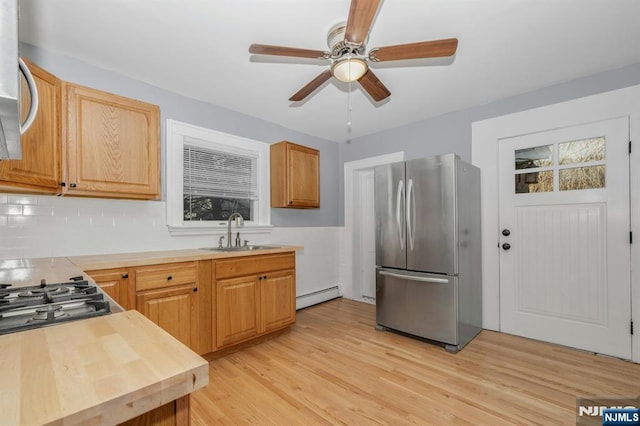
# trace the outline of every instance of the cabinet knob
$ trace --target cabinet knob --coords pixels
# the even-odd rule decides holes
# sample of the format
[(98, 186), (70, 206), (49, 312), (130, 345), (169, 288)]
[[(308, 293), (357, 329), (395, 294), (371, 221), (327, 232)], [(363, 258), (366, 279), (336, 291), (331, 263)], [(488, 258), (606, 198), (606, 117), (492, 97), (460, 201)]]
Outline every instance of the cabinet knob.
[(293, 204), (293, 201), (289, 201), (288, 204), (291, 205)]
[(169, 279), (169, 281), (173, 279), (173, 278), (170, 274), (167, 278), (168, 281)]
[(128, 278), (128, 273), (123, 273), (122, 276), (123, 280), (124, 279)]
[(260, 275), (259, 280), (262, 280), (264, 278), (261, 276)]
[(70, 183), (70, 188), (75, 188), (77, 187), (76, 183)]
[(263, 279), (267, 279), (267, 276), (265, 275), (264, 274)]
[(197, 286), (196, 288), (193, 288), (193, 292), (197, 292), (198, 290)]

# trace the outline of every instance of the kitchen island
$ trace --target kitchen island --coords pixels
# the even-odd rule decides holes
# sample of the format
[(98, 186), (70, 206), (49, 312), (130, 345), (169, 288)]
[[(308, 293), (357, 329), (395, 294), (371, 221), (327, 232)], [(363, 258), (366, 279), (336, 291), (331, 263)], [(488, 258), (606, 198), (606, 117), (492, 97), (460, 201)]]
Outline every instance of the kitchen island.
[[(155, 419), (175, 419), (174, 424), (189, 424), (189, 393), (208, 385), (208, 362), (135, 310), (125, 311), (111, 300), (111, 314), (61, 323), (50, 326), (0, 335), (0, 425), (84, 424), (118, 424), (143, 415)], [(56, 282), (64, 282), (83, 273), (69, 259), (63, 258), (0, 260), (0, 282), (12, 284), (11, 288), (27, 287), (44, 281), (48, 284)]]
[(176, 415), (188, 421), (189, 411), (188, 394), (208, 384), (208, 363), (136, 311), (127, 311), (104, 316), (0, 336), (0, 375), (0, 416), (2, 425), (39, 424), (118, 424), (176, 400)]

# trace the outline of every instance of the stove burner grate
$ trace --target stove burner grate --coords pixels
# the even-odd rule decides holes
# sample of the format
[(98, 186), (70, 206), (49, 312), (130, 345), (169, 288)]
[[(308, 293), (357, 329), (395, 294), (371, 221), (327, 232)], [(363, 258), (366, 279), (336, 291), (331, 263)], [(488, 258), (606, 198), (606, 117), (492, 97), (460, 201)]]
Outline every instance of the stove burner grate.
[(12, 285), (0, 283), (0, 335), (18, 331), (28, 330), (70, 321), (89, 318), (104, 315), (111, 313), (109, 301), (104, 299), (104, 293), (100, 291), (96, 285), (85, 280), (73, 280), (69, 282), (48, 284), (43, 280), (39, 286), (8, 288)]
[(35, 309), (35, 315), (27, 322), (38, 321), (51, 321), (64, 316), (68, 316), (69, 315), (62, 310), (63, 306), (59, 305), (50, 304)]
[(45, 295), (52, 296), (56, 296), (66, 294), (71, 292), (70, 288), (61, 286), (59, 287), (55, 287), (51, 288), (45, 287), (33, 288), (23, 292), (18, 293), (18, 298), (27, 297), (42, 297)]

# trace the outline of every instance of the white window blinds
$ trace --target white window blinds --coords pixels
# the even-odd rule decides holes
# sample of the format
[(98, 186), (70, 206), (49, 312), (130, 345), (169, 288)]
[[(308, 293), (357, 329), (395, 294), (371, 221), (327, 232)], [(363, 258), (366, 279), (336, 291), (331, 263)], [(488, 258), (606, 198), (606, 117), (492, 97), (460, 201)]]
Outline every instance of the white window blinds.
[(258, 200), (257, 179), (257, 166), (258, 160), (257, 156), (233, 153), (189, 145), (185, 143), (183, 147), (183, 169), (184, 195), (217, 197), (254, 200)]

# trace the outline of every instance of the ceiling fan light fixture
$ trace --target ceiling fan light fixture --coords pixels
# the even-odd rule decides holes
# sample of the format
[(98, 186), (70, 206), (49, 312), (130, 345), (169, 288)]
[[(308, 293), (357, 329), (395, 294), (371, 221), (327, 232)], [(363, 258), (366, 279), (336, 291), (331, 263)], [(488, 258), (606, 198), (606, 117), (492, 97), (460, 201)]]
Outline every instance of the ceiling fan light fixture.
[(335, 61), (331, 68), (332, 75), (340, 81), (348, 83), (359, 80), (368, 70), (368, 65), (362, 58), (346, 57)]

